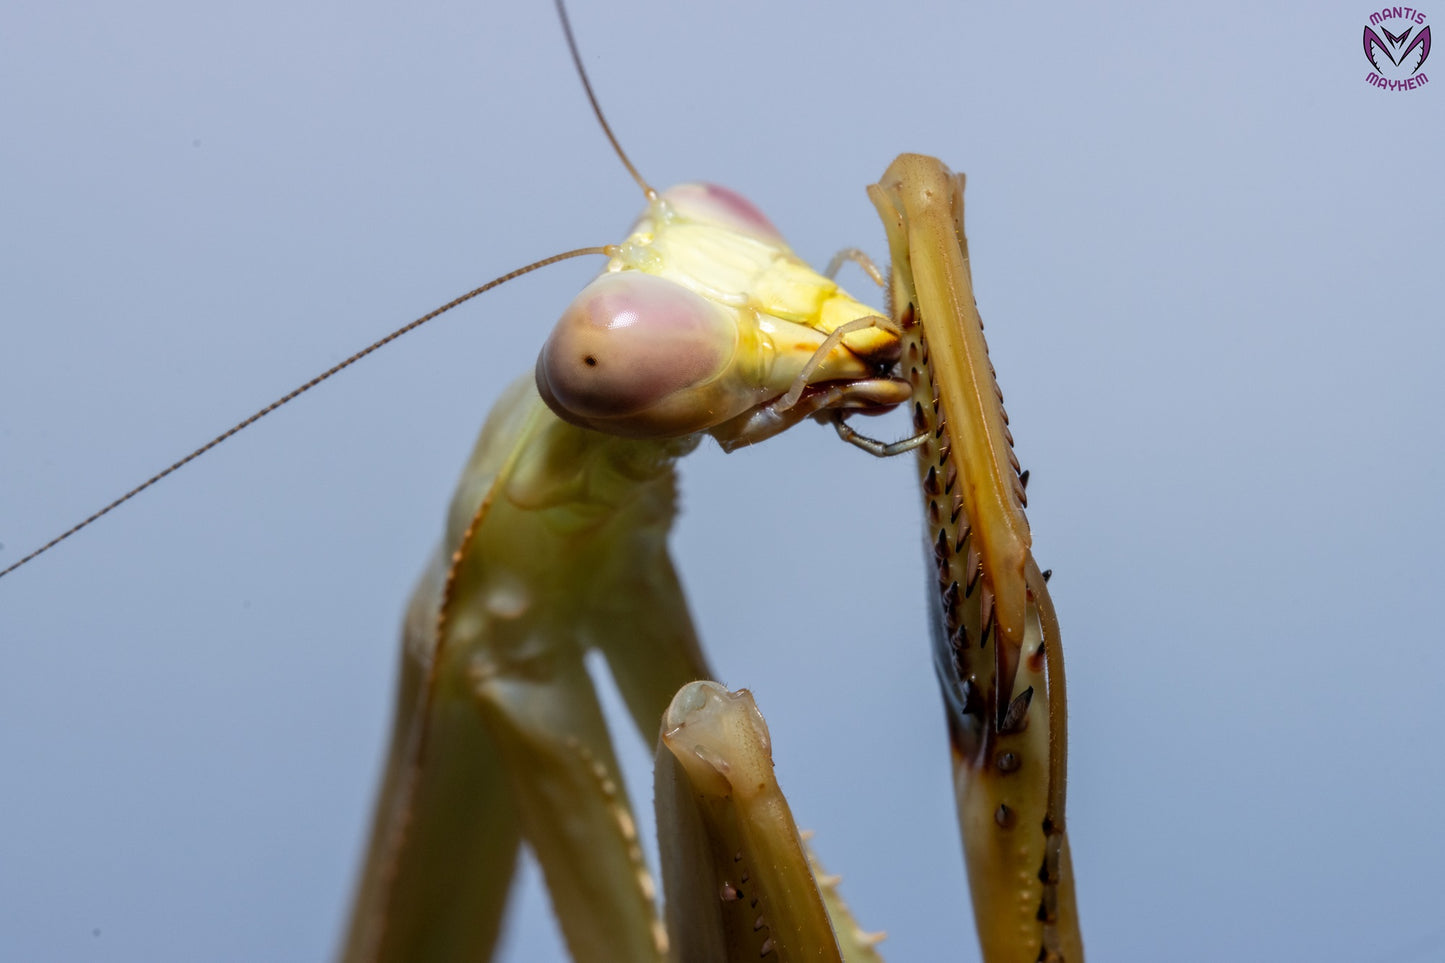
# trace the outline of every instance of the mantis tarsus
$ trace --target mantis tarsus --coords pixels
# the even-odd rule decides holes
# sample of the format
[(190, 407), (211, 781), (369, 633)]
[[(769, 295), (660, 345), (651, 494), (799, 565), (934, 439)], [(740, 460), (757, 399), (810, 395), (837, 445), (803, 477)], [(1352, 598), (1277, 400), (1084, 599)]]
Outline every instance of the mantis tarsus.
[[(1439, 330), (1419, 327), (1437, 308), (1420, 283), (1438, 264), (1437, 239), (1380, 232), (1350, 199), (1375, 196), (1382, 148), (1336, 136), (1365, 112), (1407, 123), (1415, 105), (1349, 96), (1358, 29), (1333, 46), (1325, 26), (1288, 63), (1323, 86), (1302, 107), (1297, 85), (1258, 84), (1257, 65), (1279, 62), (1271, 31), (1239, 32), (1243, 10), (1094, 8), (1032, 20), (1025, 52), (1008, 9), (836, 10), (830, 34), (857, 44), (824, 48), (812, 20), (735, 6), (693, 29), (665, 10), (575, 11), (601, 85), (614, 123), (657, 181), (703, 176), (747, 190), (809, 255), (880, 242), (861, 190), (903, 146), (954, 159), (974, 176), (970, 215), (991, 340), (1034, 479), (1032, 513), (1075, 644), (1074, 684), (1074, 840), (1109, 899), (1087, 905), (1099, 958), (1139, 958), (1185, 932), (1201, 958), (1312, 951), (1354, 960), (1413, 941), (1434, 909), (1430, 888), (1398, 885), (1441, 858), (1438, 836), (1404, 848), (1375, 843), (1381, 798), (1428, 799), (1440, 773), (1383, 732), (1439, 732), (1425, 681), (1444, 669), (1428, 632), (1394, 639), (1406, 677), (1356, 673), (1361, 641), (1418, 611), (1441, 523), (1431, 485)], [(199, 10), (131, 5), (123, 20), (70, 7), (7, 16), (5, 69), (28, 95), (7, 100), (7, 230), (2, 469), (5, 545), (23, 547), (326, 357), (517, 254), (612, 237), (636, 201), (590, 124), (545, 6), (427, 8), (398, 19), (353, 5), (338, 19), (289, 4), (207, 22)], [(7, 778), (0, 941), (35, 958), (323, 958), (334, 946), (381, 740), (397, 608), (481, 411), (544, 336), (537, 303), (586, 271), (504, 290), (491, 305), (342, 384), (91, 537), (2, 600), (4, 753), (22, 775)], [(819, 430), (768, 450), (694, 465), (678, 547), (695, 608), (724, 672), (759, 689), (787, 776), (865, 760), (894, 800), (870, 810), (825, 792), (804, 812), (869, 925), (887, 926), (895, 959), (929, 958), (967, 928), (949, 911), (962, 887), (944, 793), (922, 795), (934, 812), (911, 819), (904, 776), (938, 765), (936, 700), (921, 651), (915, 506), (868, 494), (905, 483), (906, 467), (856, 457)], [(798, 682), (822, 666), (899, 695), (847, 730), (811, 730), (837, 696)], [(1439, 126), (1416, 125), (1390, 147), (1392, 176), (1429, 210)], [(762, 471), (796, 476), (837, 457), (858, 484), (845, 495), (782, 490), (760, 506), (749, 488)], [(709, 589), (763, 558), (791, 575), (747, 585), (786, 648)], [(1340, 544), (1398, 563), (1400, 579), (1360, 598), (1338, 556)], [(695, 80), (695, 30), (770, 67)], [(1342, 510), (1367, 466), (1389, 465), (1391, 489), (1370, 522)], [(857, 580), (818, 561), (844, 552), (867, 561), (867, 585), (903, 610), (855, 605)], [(1366, 266), (1390, 264), (1394, 312), (1381, 314)], [(1339, 394), (1335, 373), (1362, 370), (1374, 390)], [(1365, 444), (1358, 459), (1339, 459), (1341, 428)], [(1221, 436), (1206, 427), (1220, 417), (1260, 432)], [(1368, 759), (1367, 779), (1339, 772), (1341, 758)], [(1196, 374), (1202, 358), (1235, 392)], [(874, 827), (905, 825), (881, 850)], [(1140, 36), (1184, 38), (1152, 53)], [(550, 953), (518, 941), (518, 959)]]

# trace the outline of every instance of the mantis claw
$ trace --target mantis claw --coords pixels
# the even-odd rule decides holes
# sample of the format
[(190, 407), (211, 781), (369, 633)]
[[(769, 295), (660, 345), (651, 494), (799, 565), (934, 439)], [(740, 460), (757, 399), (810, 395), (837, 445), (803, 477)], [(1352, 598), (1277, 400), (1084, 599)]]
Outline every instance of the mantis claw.
[(840, 411), (834, 411), (832, 415), (831, 422), (840, 438), (844, 441), (880, 458), (891, 457), (915, 450), (926, 442), (929, 436), (929, 432), (921, 432), (907, 438), (889, 443), (863, 435), (847, 424), (844, 414)]
[(878, 287), (882, 288), (886, 286), (884, 277), (870, 257), (860, 249), (855, 247), (849, 247), (841, 250), (834, 255), (823, 272), (824, 276), (830, 279), (834, 279), (845, 262), (851, 262), (858, 265)]
[(812, 384), (813, 377), (828, 361), (831, 355), (847, 335), (858, 331), (876, 328), (896, 336), (901, 332), (893, 320), (877, 315), (869, 315), (846, 322), (830, 332), (799, 371), (787, 392), (772, 405), (779, 414), (787, 411), (797, 404), (804, 391)]

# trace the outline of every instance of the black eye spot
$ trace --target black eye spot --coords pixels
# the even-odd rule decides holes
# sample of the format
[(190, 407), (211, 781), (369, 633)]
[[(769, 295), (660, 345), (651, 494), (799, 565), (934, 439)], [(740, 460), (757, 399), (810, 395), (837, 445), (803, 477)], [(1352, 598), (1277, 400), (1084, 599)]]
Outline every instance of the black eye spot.
[(596, 367), (598, 364), (596, 357), (591, 355), (584, 356), (584, 363), (589, 367)]

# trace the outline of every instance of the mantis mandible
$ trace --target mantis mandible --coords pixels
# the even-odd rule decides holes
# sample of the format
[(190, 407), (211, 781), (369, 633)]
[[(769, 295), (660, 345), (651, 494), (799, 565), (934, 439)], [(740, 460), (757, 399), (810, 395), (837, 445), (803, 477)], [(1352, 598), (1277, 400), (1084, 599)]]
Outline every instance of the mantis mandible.
[[(288, 550), (279, 553), (273, 560), (265, 565), (273, 568), (284, 565), (289, 571), (293, 566), (298, 570), (303, 570), (306, 566), (305, 556), (301, 554), (299, 550)], [(406, 574), (406, 570), (411, 564), (409, 554), (413, 556), (416, 552), (398, 552), (395, 569), (390, 574), (399, 582), (410, 576)], [(97, 938), (104, 940), (108, 937), (113, 940), (118, 940), (128, 924), (119, 922), (113, 924), (108, 922), (98, 928), (102, 930), (102, 935)], [(177, 613), (174, 617), (181, 623), (192, 627), (204, 625), (208, 627), (212, 620), (203, 621), (199, 615), (187, 615), (177, 609)], [(197, 675), (204, 675), (204, 670), (199, 668), (188, 670), (180, 666), (173, 664), (167, 672), (174, 672), (177, 676), (193, 678)], [(312, 315), (319, 316), (328, 311), (336, 311), (334, 303), (323, 310), (319, 305), (314, 311), (306, 310), (294, 311), (291, 316), (294, 319), (298, 313), (307, 315), (306, 322), (309, 326), (312, 319)], [(165, 810), (163, 806), (157, 808), (146, 817), (162, 820), (158, 825), (164, 825), (164, 821), (167, 817), (174, 822), (178, 822), (183, 818), (183, 814), (176, 814), (170, 817), (165, 816)], [(521, 309), (497, 307), (488, 310), (489, 315), (495, 311), (498, 315), (522, 315)], [(813, 499), (799, 499), (795, 507), (784, 509), (786, 514), (798, 514), (803, 507)], [(242, 393), (240, 397), (249, 398), (254, 395), (254, 384), (244, 383), (238, 386)], [(361, 774), (352, 781), (361, 786), (361, 794), (363, 798), (369, 790), (367, 786), (368, 778)], [(913, 587), (909, 578), (905, 577), (899, 580), (904, 587), (900, 589), (898, 594), (915, 592), (917, 588)], [(337, 284), (328, 285), (322, 282), (319, 287), (331, 289), (328, 299), (333, 301), (337, 291), (344, 286)], [(390, 660), (389, 654), (385, 652), (385, 646), (378, 646), (377, 661), (389, 664)], [(509, 363), (500, 366), (496, 376), (498, 381), (512, 369), (513, 365)], [(142, 453), (135, 456), (136, 463), (140, 464), (155, 460), (147, 453)], [(911, 524), (906, 521), (910, 509), (906, 507), (900, 509), (899, 514), (904, 520), (898, 527), (907, 527)], [(861, 870), (856, 866), (850, 864), (850, 868), (858, 879), (865, 878), (867, 870)], [(218, 539), (229, 544), (230, 539), (225, 536), (217, 536), (213, 533), (209, 533), (205, 541), (209, 542)], [(208, 415), (199, 413), (195, 415), (198, 422), (203, 421), (208, 424), (216, 419)], [(864, 177), (869, 178), (876, 176), (877, 164), (873, 164), (867, 171)], [(906, 929), (906, 924), (899, 922), (891, 925), (897, 934)], [(355, 635), (357, 630), (349, 629), (334, 629), (342, 635)], [(416, 540), (418, 544), (423, 543), (429, 539), (430, 535), (422, 533), (417, 536)], [(294, 672), (296, 667), (293, 662), (281, 667), (284, 672)], [(778, 710), (773, 708), (769, 707), (769, 715), (774, 721), (776, 727)], [(199, 548), (179, 550), (182, 554), (192, 557)], [(319, 665), (312, 671), (314, 676), (325, 675), (323, 667)], [(495, 350), (488, 341), (485, 347), (476, 353), (480, 354)], [(18, 534), (10, 536), (16, 543), (24, 543), (23, 535)], [(352, 818), (352, 832), (354, 837), (357, 831), (356, 826), (357, 816), (354, 814)], [(920, 683), (920, 688), (927, 692), (928, 681), (925, 676)], [(611, 225), (605, 225), (606, 233), (598, 232), (604, 237), (611, 236)], [(197, 150), (203, 149), (207, 142), (205, 138), (201, 138), (201, 144), (195, 146)], [(299, 329), (305, 327), (293, 320), (292, 325), (293, 329)], [(400, 456), (391, 455), (382, 460), (391, 462)], [(884, 595), (888, 594), (887, 589), (879, 585), (877, 590)], [(886, 508), (876, 508), (870, 507), (869, 512), (886, 511)], [(206, 604), (213, 605), (221, 604), (213, 601), (199, 605), (202, 609)], [(175, 689), (174, 685), (166, 685), (162, 687), (169, 691)], [(836, 863), (841, 862), (839, 856), (833, 856), (832, 861)], [(183, 658), (185, 654), (172, 652), (171, 655)], [(160, 312), (165, 309), (152, 305), (153, 310)], [(225, 646), (218, 642), (212, 644), (225, 650)], [(188, 596), (193, 594), (194, 590), (188, 589), (184, 594)], [(740, 663), (744, 657), (740, 654), (735, 657)], [(384, 692), (377, 696), (384, 701), (386, 696)], [(92, 669), (104, 675), (103, 670), (95, 669), (92, 662)], [(885, 472), (889, 469), (879, 467), (876, 471)], [(303, 635), (313, 634), (313, 630), (306, 630)], [(259, 799), (255, 801), (257, 805), (263, 804), (264, 800)], [(880, 516), (874, 515), (873, 519), (876, 524)], [(168, 600), (174, 601), (167, 592), (165, 596)], [(239, 650), (242, 646), (237, 642), (234, 647)], [(144, 701), (146, 697), (138, 695), (137, 699)], [(351, 594), (355, 587), (351, 587), (346, 594)], [(826, 590), (826, 584), (820, 587), (820, 591)], [(348, 845), (341, 845), (340, 849), (347, 849)], [(319, 932), (323, 927), (318, 926), (314, 928)], [(90, 938), (88, 930), (83, 936)], [(281, 698), (278, 696), (269, 696), (265, 698)], [(794, 595), (795, 591), (789, 591), (789, 596)], [(318, 570), (324, 570), (324, 566), (318, 566)], [(348, 403), (352, 403), (355, 399), (348, 399)], [(868, 483), (864, 482), (862, 487), (866, 488)], [(375, 733), (375, 724), (373, 723), (373, 736)], [(264, 687), (257, 685), (257, 691)], [(358, 468), (357, 471), (363, 472), (366, 470)], [(407, 456), (401, 456), (403, 460), (407, 460)], [(812, 457), (811, 454), (799, 457)], [(822, 445), (818, 444), (817, 449), (821, 449)], [(855, 180), (855, 184), (861, 182), (861, 180)], [(218, 473), (224, 469), (215, 469)], [(192, 822), (193, 827), (199, 824)], [(764, 698), (765, 705), (769, 701)], [(856, 465), (857, 460), (850, 464)], [(439, 486), (446, 483), (438, 482)], [(296, 645), (301, 645), (300, 639)], [(255, 693), (250, 693), (254, 699)], [(764, 646), (772, 649), (771, 645)], [(340, 717), (345, 718), (344, 712)], [(187, 510), (181, 509), (183, 514)], [(358, 753), (358, 755), (365, 755), (365, 753)], [(187, 809), (196, 808), (188, 806)], [(761, 586), (757, 591), (762, 591)], [(867, 230), (873, 230), (870, 226)], [(363, 294), (363, 298), (369, 296)], [(508, 352), (496, 352), (502, 354)], [(900, 469), (894, 469), (895, 473)], [(269, 688), (264, 691), (270, 692)], [(161, 832), (158, 827), (157, 833)], [(946, 861), (940, 859), (941, 863)], [(372, 310), (368, 306), (368, 311)], [(255, 312), (260, 314), (265, 312)], [(282, 799), (277, 802), (282, 803)], [(263, 524), (259, 522), (254, 524)], [(825, 583), (829, 581), (825, 579)]]

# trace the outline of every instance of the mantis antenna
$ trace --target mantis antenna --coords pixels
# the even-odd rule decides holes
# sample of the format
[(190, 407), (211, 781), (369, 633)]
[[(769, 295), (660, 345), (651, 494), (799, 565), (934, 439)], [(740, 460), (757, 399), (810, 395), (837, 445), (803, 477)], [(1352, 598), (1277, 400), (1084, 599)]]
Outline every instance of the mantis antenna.
[(21, 558), (0, 570), (0, 578), (10, 574), (79, 532), (176, 471), (260, 420), (374, 352), (433, 319), (486, 292), (518, 277), (564, 260), (587, 255), (614, 256), (615, 250), (611, 245), (575, 249), (539, 260), (506, 273), (436, 308), (358, 351), (242, 420)]
[(626, 154), (606, 119), (594, 91), (582, 61), (566, 9), (564, 0), (555, 0), (555, 6), (561, 22), (571, 57), (596, 119), (619, 159), (642, 190), (650, 204), (658, 200), (658, 192), (645, 180)]
[[(358, 351), (242, 420), (6, 567), (0, 569), (0, 579), (24, 566), (84, 529), (173, 473), (268, 415), (384, 346), (446, 312), (498, 286), (523, 275), (566, 259), (589, 255), (615, 256), (615, 250), (611, 245), (576, 249), (542, 259), (509, 272), (444, 304)], [(606, 120), (582, 61), (563, 0), (556, 0), (556, 6), (573, 62), (595, 117), (619, 159), (642, 190), (650, 204), (657, 201), (658, 193), (643, 177), (629, 158)]]

